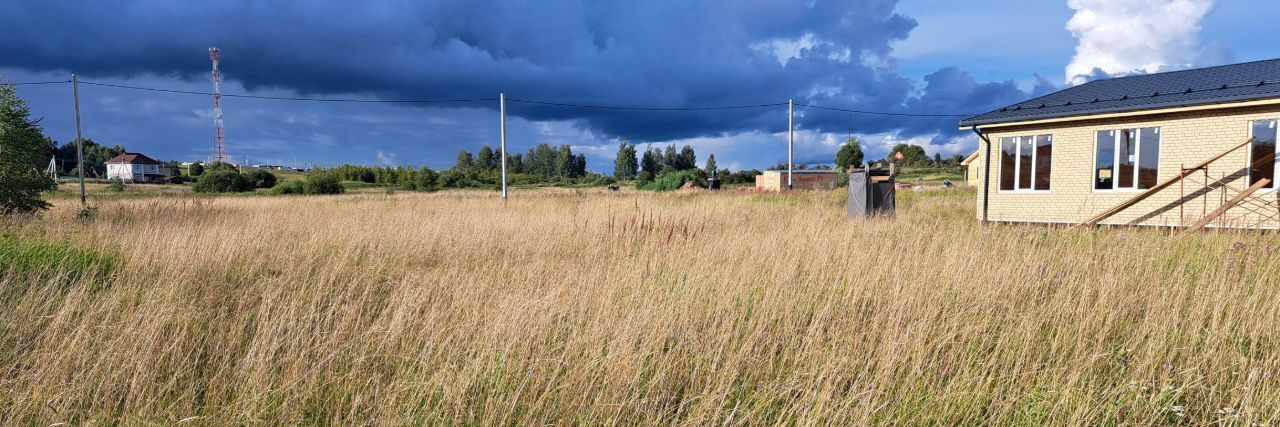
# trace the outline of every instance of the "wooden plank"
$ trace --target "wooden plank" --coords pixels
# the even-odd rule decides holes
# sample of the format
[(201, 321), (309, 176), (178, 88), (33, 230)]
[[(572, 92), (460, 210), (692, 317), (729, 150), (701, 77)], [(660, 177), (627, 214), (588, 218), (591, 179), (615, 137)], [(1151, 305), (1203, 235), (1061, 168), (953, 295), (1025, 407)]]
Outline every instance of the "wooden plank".
[(1272, 180), (1263, 178), (1218, 208), (1183, 231), (1193, 231), (1201, 229), (1255, 192), (1268, 185)]
[[(1089, 218), (1072, 228), (1097, 225), (1101, 221), (1111, 217), (1120, 212), (1179, 182), (1183, 179), (1183, 175), (1179, 174), (1115, 206)], [(1227, 150), (1189, 169), (1201, 169), (1235, 151), (1253, 142), (1254, 138), (1250, 137), (1242, 143)]]

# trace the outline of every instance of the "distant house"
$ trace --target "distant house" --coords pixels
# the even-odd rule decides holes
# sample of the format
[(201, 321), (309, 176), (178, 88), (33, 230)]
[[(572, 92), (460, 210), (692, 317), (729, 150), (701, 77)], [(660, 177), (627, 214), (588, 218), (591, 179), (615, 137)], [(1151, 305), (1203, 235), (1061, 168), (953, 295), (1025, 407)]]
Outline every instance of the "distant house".
[(118, 179), (128, 182), (148, 182), (163, 181), (173, 174), (169, 167), (158, 161), (139, 153), (130, 153), (126, 152), (106, 161), (108, 179)]
[(977, 160), (979, 157), (980, 151), (975, 151), (961, 162), (961, 166), (965, 166), (965, 176), (964, 183), (969, 186), (978, 186), (981, 182), (981, 164)]
[[(830, 170), (792, 170), (792, 189), (832, 189), (836, 187), (838, 182), (838, 173)], [(787, 170), (768, 170), (756, 177), (756, 188), (763, 191), (784, 191), (788, 189)]]
[(1280, 58), (1232, 65), (1097, 80), (962, 120), (958, 126), (975, 132), (981, 139), (978, 156), (968, 163), (978, 171), (977, 217), (984, 221), (1197, 227), (1280, 228), (1280, 204), (1277, 180), (1277, 128), (1280, 123)]

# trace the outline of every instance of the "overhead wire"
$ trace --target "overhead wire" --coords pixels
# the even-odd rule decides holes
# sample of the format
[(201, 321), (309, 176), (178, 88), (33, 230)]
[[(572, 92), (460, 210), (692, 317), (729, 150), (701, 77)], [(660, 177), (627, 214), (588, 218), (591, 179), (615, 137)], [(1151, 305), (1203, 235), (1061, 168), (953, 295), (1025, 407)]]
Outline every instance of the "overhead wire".
[(64, 80), (60, 81), (48, 81), (26, 82), (5, 83), (3, 84), (8, 84), (16, 86), (29, 85), (39, 85), (60, 84), (71, 83), (71, 80)]

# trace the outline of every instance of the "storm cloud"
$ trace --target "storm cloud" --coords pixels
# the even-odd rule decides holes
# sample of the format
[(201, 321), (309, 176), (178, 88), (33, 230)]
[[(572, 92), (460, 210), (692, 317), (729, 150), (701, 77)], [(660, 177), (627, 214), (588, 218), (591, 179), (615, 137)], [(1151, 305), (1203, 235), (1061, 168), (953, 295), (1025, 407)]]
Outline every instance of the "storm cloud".
[[(0, 27), (0, 66), (36, 71), (75, 71), (90, 77), (163, 76), (190, 80), (207, 79), (207, 46), (221, 47), (226, 77), (249, 90), (283, 89), (306, 95), (363, 94), (386, 99), (491, 97), (504, 90), (514, 98), (570, 103), (688, 107), (796, 101), (837, 107), (898, 112), (978, 112), (1012, 102), (1025, 95), (1010, 82), (979, 84), (957, 69), (944, 69), (926, 79), (924, 87), (895, 73), (891, 42), (905, 39), (916, 24), (911, 18), (894, 12), (896, 1), (697, 1), (675, 0), (590, 2), (560, 0), (538, 1), (376, 2), (360, 3), (329, 1), (264, 2), (240, 1), (181, 3), (158, 1), (77, 3), (5, 1)], [(535, 120), (573, 120), (599, 134), (653, 141), (751, 131), (777, 131), (784, 127), (773, 110), (748, 110), (693, 114), (601, 110), (527, 105), (512, 106), (512, 114)], [(885, 120), (875, 117), (849, 119), (814, 113), (804, 125), (813, 130), (857, 128), (865, 134), (903, 129), (910, 135), (954, 131), (954, 120)]]

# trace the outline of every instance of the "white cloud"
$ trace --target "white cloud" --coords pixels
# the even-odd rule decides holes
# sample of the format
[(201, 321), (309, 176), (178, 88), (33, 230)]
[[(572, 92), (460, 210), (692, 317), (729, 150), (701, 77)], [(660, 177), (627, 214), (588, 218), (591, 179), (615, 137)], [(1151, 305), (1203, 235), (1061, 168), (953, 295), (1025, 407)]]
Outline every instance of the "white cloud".
[(1098, 69), (1108, 74), (1147, 73), (1201, 66), (1224, 61), (1224, 49), (1216, 45), (1203, 46), (1200, 39), (1201, 21), (1212, 8), (1213, 0), (1068, 0), (1067, 5), (1076, 12), (1065, 26), (1078, 41), (1075, 55), (1066, 69), (1067, 83), (1082, 84)]
[(376, 154), (378, 161), (382, 164), (388, 166), (393, 166), (397, 165), (397, 156), (393, 153), (386, 153), (380, 150)]
[(812, 33), (807, 33), (800, 38), (790, 39), (779, 38), (757, 43), (751, 45), (751, 49), (773, 56), (780, 64), (785, 66), (792, 59), (798, 58), (802, 55), (804, 50), (810, 49), (817, 45), (819, 41), (816, 38)]

